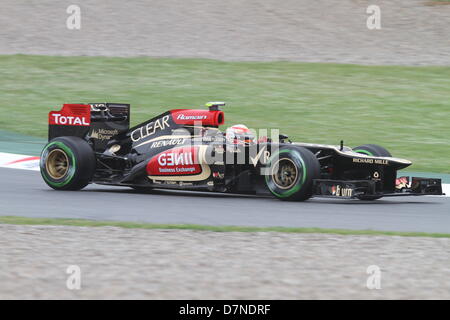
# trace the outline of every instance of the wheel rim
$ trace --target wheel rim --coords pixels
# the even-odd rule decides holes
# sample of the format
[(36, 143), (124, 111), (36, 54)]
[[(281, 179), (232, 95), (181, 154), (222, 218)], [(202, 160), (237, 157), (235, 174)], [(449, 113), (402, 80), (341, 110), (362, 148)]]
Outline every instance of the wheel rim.
[(272, 177), (274, 182), (279, 188), (284, 189), (288, 189), (295, 185), (297, 179), (298, 173), (297, 167), (293, 161), (286, 158), (284, 158), (279, 160), (274, 166)]
[(62, 150), (60, 149), (56, 149), (51, 151), (48, 155), (46, 162), (46, 170), (50, 177), (57, 180), (63, 178), (67, 174), (69, 167), (69, 162), (67, 154)]

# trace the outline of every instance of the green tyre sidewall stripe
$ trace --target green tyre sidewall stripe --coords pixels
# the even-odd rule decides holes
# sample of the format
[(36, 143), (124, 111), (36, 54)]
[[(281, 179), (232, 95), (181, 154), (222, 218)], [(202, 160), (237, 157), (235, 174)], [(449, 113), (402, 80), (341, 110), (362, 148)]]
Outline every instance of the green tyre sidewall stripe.
[[(76, 167), (76, 160), (74, 155), (71, 149), (62, 142), (56, 141), (48, 144), (44, 149), (41, 156), (41, 172), (43, 177), (48, 184), (55, 187), (62, 187), (70, 183), (73, 179), (75, 175)], [(67, 173), (62, 179), (64, 180), (56, 182), (48, 176), (45, 168), (45, 159), (47, 155), (49, 150), (53, 146), (55, 146), (62, 150), (67, 154), (71, 161), (71, 164)]]
[(358, 150), (353, 150), (354, 152), (368, 155), (369, 156), (374, 156), (373, 153), (372, 153), (369, 151), (362, 149), (356, 149)]
[[(307, 176), (306, 168), (305, 164), (301, 155), (298, 151), (289, 149), (283, 149), (281, 150), (280, 150), (272, 156), (272, 160), (269, 162), (272, 163), (273, 157), (274, 159), (277, 154), (279, 158), (279, 155), (283, 153), (288, 153), (295, 154), (298, 158), (300, 161), (302, 165), (302, 177), (301, 181), (296, 184), (293, 188), (281, 194), (274, 191), (270, 187), (269, 188), (270, 192), (274, 195), (281, 198), (285, 198), (290, 196), (295, 193), (298, 192), (303, 185), (306, 180), (306, 174)], [(268, 186), (269, 186), (269, 179), (270, 179), (271, 175), (266, 175), (265, 178), (267, 187)]]

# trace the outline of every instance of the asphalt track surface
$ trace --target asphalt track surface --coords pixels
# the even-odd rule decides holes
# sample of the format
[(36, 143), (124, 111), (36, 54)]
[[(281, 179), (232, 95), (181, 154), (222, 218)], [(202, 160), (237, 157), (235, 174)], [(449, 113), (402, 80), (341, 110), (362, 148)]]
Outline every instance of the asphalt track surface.
[(375, 201), (312, 199), (306, 202), (282, 202), (273, 198), (198, 192), (172, 191), (157, 190), (152, 194), (142, 194), (128, 188), (91, 185), (81, 191), (53, 191), (43, 181), (39, 172), (5, 168), (0, 168), (0, 215), (15, 216), (59, 218), (78, 218), (82, 219), (158, 223), (180, 223), (210, 225), (257, 226), (312, 227), (363, 230), (367, 229), (389, 231), (414, 231), (440, 233), (450, 233), (450, 197), (418, 197), (387, 198)]

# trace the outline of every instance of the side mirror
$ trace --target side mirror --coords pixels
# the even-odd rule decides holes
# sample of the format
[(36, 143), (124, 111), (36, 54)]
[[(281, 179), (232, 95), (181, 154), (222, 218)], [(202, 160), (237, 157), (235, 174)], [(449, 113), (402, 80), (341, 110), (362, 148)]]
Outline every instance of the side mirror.
[(287, 137), (289, 136), (282, 134), (279, 135), (279, 140), (281, 143), (285, 143), (285, 140), (288, 140), (289, 142), (291, 141), (287, 139), (289, 138)]

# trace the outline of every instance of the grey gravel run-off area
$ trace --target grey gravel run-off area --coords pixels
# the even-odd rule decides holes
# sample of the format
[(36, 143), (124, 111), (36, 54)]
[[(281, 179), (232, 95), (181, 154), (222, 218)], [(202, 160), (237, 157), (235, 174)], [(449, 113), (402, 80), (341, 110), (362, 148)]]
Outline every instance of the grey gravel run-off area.
[[(395, 299), (450, 299), (449, 239), (372, 236), (341, 236), (326, 234), (244, 233), (226, 233), (172, 230), (145, 230), (104, 227), (95, 229), (79, 227), (27, 226), (0, 225), (0, 248), (9, 248), (0, 252), (0, 299), (20, 298), (59, 299), (79, 298), (176, 299)], [(81, 270), (81, 291), (69, 291), (66, 286), (67, 277), (66, 270), (69, 265), (78, 265)], [(381, 289), (369, 290), (366, 285), (369, 276), (366, 272), (369, 265), (377, 265), (381, 271)]]
[[(75, 2), (69, 0), (44, 0), (36, 1), (2, 0), (0, 20), (0, 54), (83, 55), (177, 57), (195, 57), (225, 60), (288, 60), (308, 62), (331, 62), (365, 64), (428, 65), (450, 65), (450, 5), (441, 2), (421, 0), (313, 0), (245, 0), (211, 0), (207, 1), (197, 0), (131, 0), (76, 0), (81, 9), (81, 30), (68, 30), (66, 26), (67, 7)], [(381, 30), (368, 30), (366, 22), (369, 16), (366, 12), (368, 5), (379, 5), (381, 12)]]

